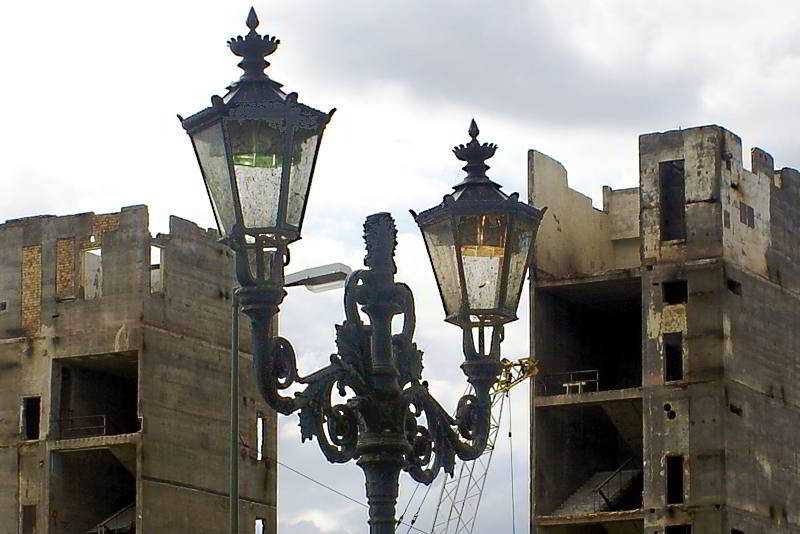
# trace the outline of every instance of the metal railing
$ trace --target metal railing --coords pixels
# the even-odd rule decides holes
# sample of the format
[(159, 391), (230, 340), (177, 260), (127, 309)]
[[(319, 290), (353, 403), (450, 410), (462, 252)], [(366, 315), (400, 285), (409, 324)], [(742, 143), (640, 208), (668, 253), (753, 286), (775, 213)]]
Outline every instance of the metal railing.
[(536, 383), (538, 387), (537, 394), (545, 396), (563, 394), (577, 394), (587, 392), (595, 392), (599, 391), (599, 369), (588, 369), (541, 375), (537, 378)]
[(623, 476), (624, 469), (632, 462), (634, 458), (630, 457), (605, 479), (595, 487), (594, 491), (595, 495), (594, 504), (594, 508), (595, 512), (602, 510), (603, 503), (607, 506), (606, 510), (613, 510), (614, 505), (613, 500), (619, 497), (625, 488), (625, 485), (630, 483), (631, 479), (625, 480)]
[(90, 416), (77, 416), (51, 421), (51, 434), (54, 439), (70, 439), (120, 434), (119, 427), (113, 423), (109, 417), (105, 415), (92, 415)]

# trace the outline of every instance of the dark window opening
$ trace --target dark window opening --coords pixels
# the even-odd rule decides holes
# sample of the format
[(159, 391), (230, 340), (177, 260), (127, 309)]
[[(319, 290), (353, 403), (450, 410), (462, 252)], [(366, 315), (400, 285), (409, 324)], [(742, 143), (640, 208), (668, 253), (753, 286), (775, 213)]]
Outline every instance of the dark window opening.
[(37, 505), (22, 505), (22, 534), (34, 534), (36, 527), (36, 513)]
[(661, 215), (661, 240), (685, 239), (686, 235), (685, 216), (685, 193), (684, 164), (683, 160), (659, 162), (660, 199)]
[(681, 380), (683, 379), (683, 346), (682, 333), (679, 332), (675, 333), (663, 334), (664, 356), (664, 380), (667, 382)]
[(729, 228), (731, 227), (731, 223), (730, 212), (726, 210), (724, 212), (724, 217), (723, 219), (725, 228)]
[(740, 202), (740, 222), (746, 225), (751, 228), (754, 228), (754, 208), (744, 202)]
[(684, 475), (683, 456), (677, 455), (666, 457), (666, 504), (680, 504), (684, 502)]
[(744, 531), (737, 529), (731, 529), (731, 534), (744, 534)]
[(729, 403), (729, 408), (730, 412), (736, 415), (741, 416), (743, 415), (743, 410), (741, 407), (731, 403), (730, 405)]
[(24, 436), (26, 440), (38, 440), (40, 436), (40, 419), (41, 401), (40, 397), (28, 397), (23, 399), (23, 406), (22, 419)]
[(670, 526), (665, 526), (665, 534), (691, 534), (691, 525), (674, 525)]
[(737, 295), (742, 295), (742, 285), (741, 283), (731, 279), (727, 279), (727, 286), (728, 290)]
[(0, 301), (0, 312), (6, 311), (7, 309), (7, 302), (5, 301)]
[(686, 280), (675, 280), (673, 281), (665, 281), (662, 285), (663, 304), (668, 305), (687, 303), (688, 299), (688, 284)]

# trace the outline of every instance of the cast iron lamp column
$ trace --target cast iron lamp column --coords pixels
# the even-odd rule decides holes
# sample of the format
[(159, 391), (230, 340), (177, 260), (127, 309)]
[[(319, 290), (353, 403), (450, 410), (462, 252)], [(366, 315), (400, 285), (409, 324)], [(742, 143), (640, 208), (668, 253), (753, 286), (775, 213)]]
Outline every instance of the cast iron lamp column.
[[(531, 258), (533, 241), (543, 212), (506, 195), (485, 174), (496, 145), (477, 142), (478, 130), (473, 120), (469, 132), (471, 141), (454, 149), (468, 174), (439, 205), (414, 216), (423, 233), (448, 320), (462, 328), (463, 371), (474, 392), (460, 398), (454, 418), (431, 396), (422, 375), (422, 353), (414, 343), (415, 311), (411, 288), (394, 280), (396, 236), (395, 222), (387, 212), (368, 216), (364, 225), (365, 269), (353, 272), (346, 280), (344, 299), (345, 321), (336, 327), (337, 353), (330, 355), (330, 364), (305, 377), (298, 374), (294, 349), (286, 338), (270, 334), (285, 293), (284, 267), (289, 261), (289, 243), (300, 238), (300, 230), (321, 136), (330, 116), (298, 103), (296, 93), (285, 94), (263, 71), (279, 41), (255, 32), (258, 21), (252, 9), (247, 22), (250, 34), (229, 41), (232, 51), (241, 57), (245, 73), (224, 98), (212, 97), (212, 106), (182, 121), (192, 140), (223, 241), (234, 250), (239, 304), (250, 320), (253, 344), (253, 371), (258, 390), (269, 406), (284, 415), (299, 411), (302, 440), (315, 438), (329, 462), (342, 463), (355, 459), (365, 474), (371, 534), (392, 534), (396, 528), (395, 513), (400, 472), (404, 470), (421, 483), (430, 484), (442, 469), (452, 475), (455, 457), (471, 461), (482, 454), (487, 444), (491, 414), (490, 389), (501, 371), (500, 352), (504, 324), (514, 320), (524, 277)], [(392, 317), (403, 315), (402, 331), (392, 333)], [(302, 390), (289, 396), (281, 392), (292, 386)], [(491, 329), (488, 348), (484, 332)], [(359, 307), (370, 320), (365, 325)]]

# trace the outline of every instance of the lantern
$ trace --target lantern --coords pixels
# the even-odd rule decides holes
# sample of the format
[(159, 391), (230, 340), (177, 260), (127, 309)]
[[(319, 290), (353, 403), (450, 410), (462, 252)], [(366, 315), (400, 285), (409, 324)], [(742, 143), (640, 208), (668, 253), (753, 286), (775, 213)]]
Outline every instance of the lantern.
[(225, 238), (231, 236), (235, 229), (243, 233), (248, 242), (254, 242), (259, 238), (289, 243), (299, 239), (315, 165), (324, 129), (333, 113), (323, 113), (298, 102), (296, 93), (283, 93), (281, 84), (270, 79), (263, 71), (269, 64), (264, 58), (276, 50), (280, 40), (268, 35), (261, 36), (256, 31), (259, 22), (252, 8), (246, 21), (250, 33), (229, 40), (229, 47), (235, 55), (243, 58), (239, 65), (245, 72), (224, 97), (212, 96), (212, 106), (181, 121), (192, 142), (220, 232)]
[(493, 156), (497, 145), (477, 142), (479, 131), (473, 119), (469, 131), (471, 142), (454, 148), (455, 157), (467, 163), (464, 169), (468, 174), (439, 205), (414, 216), (423, 234), (446, 314), (446, 321), (463, 326), (497, 326), (515, 320), (525, 274), (531, 259), (533, 244), (543, 212), (518, 200), (518, 194), (506, 195), (500, 190), (501, 186), (486, 177), (487, 165), (483, 162)]

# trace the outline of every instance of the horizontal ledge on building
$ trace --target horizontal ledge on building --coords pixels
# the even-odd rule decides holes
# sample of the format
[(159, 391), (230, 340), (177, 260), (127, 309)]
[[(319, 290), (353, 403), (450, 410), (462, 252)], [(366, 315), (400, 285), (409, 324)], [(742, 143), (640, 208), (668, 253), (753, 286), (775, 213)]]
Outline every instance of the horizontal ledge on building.
[(542, 288), (556, 287), (575, 284), (584, 284), (641, 278), (641, 271), (640, 267), (633, 267), (631, 268), (617, 269), (605, 271), (597, 273), (573, 273), (569, 275), (555, 275), (541, 271), (537, 271), (537, 277), (535, 281), (535, 287)]
[(642, 388), (640, 387), (613, 390), (593, 391), (579, 393), (561, 394), (544, 396), (540, 395), (535, 396), (534, 406), (537, 408), (554, 406), (601, 404), (610, 402), (642, 399)]
[(558, 516), (548, 515), (536, 515), (536, 521), (537, 526), (573, 525), (584, 524), (590, 524), (627, 521), (644, 519), (644, 512), (641, 508), (636, 510), (614, 511), (603, 511), (585, 514), (575, 515), (562, 515)]
[(51, 446), (51, 451), (70, 450), (83, 450), (105, 448), (116, 445), (136, 444), (139, 440), (140, 432), (122, 434), (98, 436), (53, 440)]

